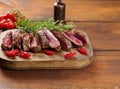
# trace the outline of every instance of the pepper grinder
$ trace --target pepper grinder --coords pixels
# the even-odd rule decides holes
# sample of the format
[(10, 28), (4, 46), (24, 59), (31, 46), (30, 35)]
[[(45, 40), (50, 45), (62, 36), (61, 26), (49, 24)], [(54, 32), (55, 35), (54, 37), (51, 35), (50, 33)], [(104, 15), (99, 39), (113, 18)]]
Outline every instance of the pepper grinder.
[(59, 24), (61, 22), (63, 24), (67, 23), (65, 21), (65, 14), (66, 4), (61, 1), (63, 0), (57, 0), (54, 5), (54, 20), (59, 22), (56, 23)]

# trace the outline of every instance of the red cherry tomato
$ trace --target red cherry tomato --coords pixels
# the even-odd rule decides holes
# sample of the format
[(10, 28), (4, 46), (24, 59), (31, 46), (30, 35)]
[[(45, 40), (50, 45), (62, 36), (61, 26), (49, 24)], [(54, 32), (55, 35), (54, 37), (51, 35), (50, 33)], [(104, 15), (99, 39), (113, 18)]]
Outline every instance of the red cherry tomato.
[(20, 50), (16, 49), (8, 51), (5, 52), (6, 56), (14, 58), (16, 57), (16, 54), (17, 56), (19, 52), (20, 54)]
[(9, 25), (6, 21), (5, 23), (3, 23), (2, 27), (6, 29), (10, 26)]
[(29, 59), (31, 55), (30, 53), (26, 52), (22, 52), (18, 53), (18, 56), (22, 58)]
[(9, 23), (9, 29), (11, 29), (15, 28), (15, 24), (13, 23)]
[(2, 23), (0, 21), (0, 28), (2, 28)]
[(4, 19), (7, 19), (7, 15), (4, 15), (0, 16), (0, 21)]
[(11, 19), (14, 23), (15, 19), (14, 14), (10, 13), (7, 13), (7, 18)]
[(6, 19), (2, 19), (1, 22), (2, 23), (6, 23), (8, 21)]
[(16, 57), (16, 53), (12, 51), (6, 51), (5, 54), (6, 56), (14, 58)]
[(20, 50), (16, 49), (10, 51), (14, 52), (17, 56), (20, 52)]
[(82, 54), (87, 55), (88, 54), (86, 49), (82, 48), (78, 48), (78, 51)]
[(64, 55), (66, 59), (69, 59), (73, 57), (76, 53), (77, 52), (70, 52)]
[(6, 28), (5, 23), (6, 25), (7, 21), (6, 19), (3, 19), (0, 23), (1, 24), (1, 28)]
[(9, 18), (5, 19), (9, 22), (14, 22)]
[(54, 52), (49, 50), (45, 50), (44, 53), (50, 56), (54, 55)]
[(0, 28), (11, 29), (16, 28), (16, 27), (12, 20), (10, 19), (3, 19), (0, 23)]

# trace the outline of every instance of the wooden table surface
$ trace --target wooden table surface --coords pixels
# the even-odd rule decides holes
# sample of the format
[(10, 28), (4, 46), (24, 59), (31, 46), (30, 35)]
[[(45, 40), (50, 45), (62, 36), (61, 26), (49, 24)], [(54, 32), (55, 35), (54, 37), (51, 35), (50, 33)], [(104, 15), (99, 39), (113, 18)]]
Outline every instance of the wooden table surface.
[[(0, 89), (120, 89), (120, 0), (65, 0), (63, 1), (67, 3), (66, 20), (68, 21), (72, 20), (78, 29), (81, 29), (87, 32), (91, 40), (94, 51), (93, 61), (91, 65), (86, 68), (78, 70), (48, 70), (26, 71), (13, 71), (2, 69), (0, 67)], [(53, 4), (56, 0), (0, 0), (0, 13), (4, 13), (14, 8), (18, 8), (28, 17), (32, 19), (36, 18), (41, 19), (49, 18), (53, 17)]]

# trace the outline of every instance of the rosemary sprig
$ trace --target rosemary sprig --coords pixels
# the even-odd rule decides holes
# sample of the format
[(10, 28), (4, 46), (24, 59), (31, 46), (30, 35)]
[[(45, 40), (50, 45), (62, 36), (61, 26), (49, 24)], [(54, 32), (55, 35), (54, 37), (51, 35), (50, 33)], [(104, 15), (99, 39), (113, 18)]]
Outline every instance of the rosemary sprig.
[(17, 24), (17, 28), (20, 28), (22, 31), (30, 33), (28, 32), (30, 32), (36, 33), (36, 29), (37, 31), (40, 27), (40, 23), (37, 21), (33, 22), (28, 19), (21, 19), (23, 20), (19, 19), (18, 18)]
[(73, 28), (75, 28), (75, 26), (71, 24), (67, 25), (63, 25), (62, 28), (68, 30), (69, 30)]
[(14, 15), (16, 19), (16, 25), (18, 29), (19, 27), (22, 31), (30, 33), (29, 32), (37, 33), (35, 32), (39, 29), (48, 28), (46, 29), (53, 30), (60, 31), (64, 29), (65, 30), (69, 30), (75, 27), (73, 24), (73, 23), (63, 25), (62, 23), (61, 25), (62, 21), (61, 20), (60, 24), (56, 24), (60, 21), (56, 21), (56, 22), (52, 19), (48, 19), (41, 21), (32, 21), (24, 16), (18, 9), (13, 10), (11, 11)]
[(70, 30), (71, 29), (76, 27), (74, 26), (73, 23), (62, 25), (64, 24), (57, 24), (59, 25), (55, 24), (59, 21), (54, 22), (54, 20), (52, 19), (47, 19), (49, 20), (44, 20), (41, 24), (41, 28), (46, 28), (50, 30), (54, 30), (61, 31), (62, 29), (66, 30)]
[(36, 33), (37, 30), (40, 29), (46, 28), (50, 30), (52, 30), (61, 31), (62, 29), (67, 30), (69, 30), (75, 27), (73, 24), (69, 24), (63, 25), (64, 24), (57, 25), (56, 23), (58, 22), (54, 22), (54, 20), (53, 19), (49, 19), (41, 21), (33, 21), (33, 22), (28, 19), (24, 18), (26, 19), (18, 19), (17, 24), (18, 28), (20, 28), (25, 32), (29, 32), (27, 33), (31, 32)]

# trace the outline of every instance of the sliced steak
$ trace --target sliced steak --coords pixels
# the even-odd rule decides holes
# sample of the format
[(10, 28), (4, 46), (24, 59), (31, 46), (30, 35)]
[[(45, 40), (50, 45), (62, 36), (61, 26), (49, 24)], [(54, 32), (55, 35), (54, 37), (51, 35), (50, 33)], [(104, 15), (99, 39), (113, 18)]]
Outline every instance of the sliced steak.
[(1, 45), (1, 48), (4, 50), (11, 50), (12, 48), (13, 43), (12, 45), (13, 41), (12, 36), (12, 32), (8, 32), (3, 39), (3, 41)]
[(13, 48), (16, 49), (22, 49), (22, 45), (21, 47), (22, 43), (22, 32), (19, 30), (15, 30), (13, 33)]
[(51, 31), (46, 29), (44, 30), (43, 31), (47, 38), (49, 42), (49, 46), (52, 48), (56, 49), (58, 52), (61, 48), (61, 47), (60, 43), (56, 37), (51, 33), (53, 32), (49, 32)]
[(30, 49), (30, 41), (31, 37), (30, 34), (26, 33), (26, 34), (23, 38), (22, 44), (24, 52), (25, 51), (29, 51)]
[(31, 35), (30, 44), (30, 51), (34, 52), (35, 53), (40, 52), (41, 51), (41, 47), (40, 44), (37, 39), (36, 36), (35, 37), (32, 33)]
[(70, 41), (64, 37), (61, 33), (54, 30), (51, 31), (53, 34), (59, 41), (62, 49), (66, 51), (70, 49), (72, 46), (71, 41)]
[(71, 35), (70, 33), (66, 31), (62, 31), (61, 33), (69, 40), (78, 47), (83, 45), (82, 41), (77, 38), (73, 36), (72, 37), (72, 33)]
[(47, 48), (49, 48), (49, 42), (42, 30), (39, 30), (38, 33), (38, 41), (40, 42), (41, 46), (42, 49)]
[(78, 32), (74, 32), (73, 36), (77, 38), (82, 41), (83, 45), (87, 45), (85, 44), (87, 43), (84, 35), (82, 35)]

